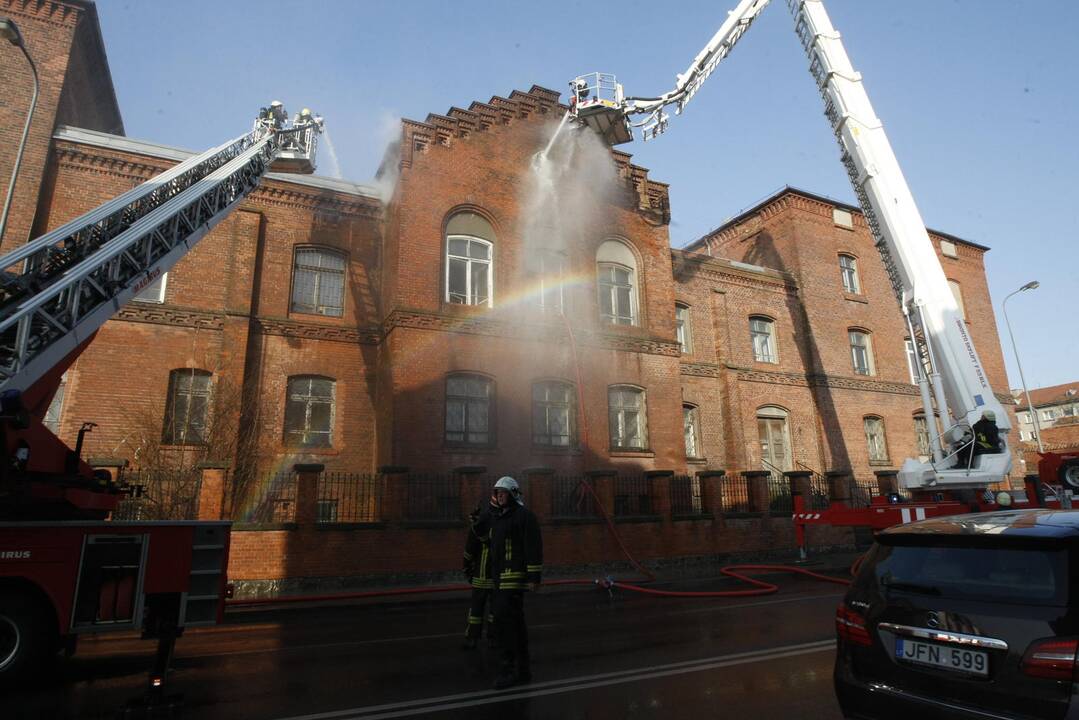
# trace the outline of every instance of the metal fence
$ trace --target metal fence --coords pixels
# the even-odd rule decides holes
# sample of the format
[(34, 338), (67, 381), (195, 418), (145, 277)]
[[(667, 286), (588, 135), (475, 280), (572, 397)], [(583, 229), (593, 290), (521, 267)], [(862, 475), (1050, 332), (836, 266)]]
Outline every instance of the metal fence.
[(555, 519), (588, 519), (600, 517), (593, 492), (589, 488), (589, 481), (586, 477), (578, 476), (552, 476), (550, 480), (550, 516)]
[(198, 518), (199, 494), (201, 483), (201, 470), (144, 470), (125, 474), (125, 479), (129, 485), (136, 486), (134, 493), (122, 499), (111, 515), (114, 520), (132, 521), (155, 520), (193, 520)]
[(701, 482), (699, 478), (694, 476), (675, 476), (670, 479), (670, 502), (672, 515), (700, 515), (703, 511), (701, 487)]
[(747, 513), (751, 511), (749, 492), (748, 479), (742, 476), (725, 476), (720, 479), (720, 507), (722, 512), (726, 514), (733, 513)]
[(804, 497), (804, 505), (807, 510), (826, 510), (830, 505), (830, 487), (827, 478), (819, 474), (815, 473), (810, 477), (810, 491), (808, 497)]
[(381, 507), (380, 476), (373, 474), (329, 472), (320, 474), (318, 478), (316, 518), (316, 523), (369, 523), (378, 522), (381, 518)]
[(249, 492), (249, 497), (243, 501), (237, 515), (239, 521), (260, 524), (276, 524), (296, 522), (297, 495), (297, 474), (293, 472), (280, 472), (266, 476), (261, 484)]
[(793, 503), (790, 480), (780, 472), (771, 472), (767, 480), (769, 499), (769, 511), (778, 514), (789, 514), (793, 512)]
[(405, 478), (405, 519), (411, 521), (457, 521), (462, 519), (460, 491), (460, 481), (456, 475), (410, 475)]
[(849, 504), (850, 508), (866, 508), (870, 506), (873, 498), (881, 494), (877, 482), (864, 480), (852, 479), (849, 485), (849, 493), (850, 497)]
[(614, 501), (613, 516), (620, 517), (646, 516), (655, 514), (655, 505), (652, 490), (652, 479), (645, 476), (617, 476), (614, 483)]

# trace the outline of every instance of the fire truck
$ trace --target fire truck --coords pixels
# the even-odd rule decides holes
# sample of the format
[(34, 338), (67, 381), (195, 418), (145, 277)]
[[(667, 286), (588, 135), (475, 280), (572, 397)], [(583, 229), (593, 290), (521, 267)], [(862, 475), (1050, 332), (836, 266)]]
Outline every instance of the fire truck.
[(9, 683), (34, 671), (61, 649), (73, 653), (78, 636), (88, 633), (133, 631), (158, 641), (147, 697), (162, 696), (175, 639), (187, 628), (213, 625), (223, 620), (231, 523), (218, 521), (126, 522), (109, 519), (121, 499), (137, 491), (106, 471), (92, 469), (81, 457), (84, 436), (95, 425), (84, 423), (72, 450), (41, 422), (63, 374), (90, 342), (103, 323), (166, 271), (255, 190), (269, 171), (311, 174), (323, 120), (306, 109), (290, 120), (280, 101), (262, 109), (250, 132), (195, 156), (72, 221), (0, 257), (0, 682)]
[[(934, 516), (1045, 504), (1059, 507), (1061, 499), (1044, 499), (1045, 487), (1060, 482), (1066, 491), (1079, 487), (1079, 455), (1045, 454), (1039, 464), (1041, 476), (1026, 479), (1024, 488), (1011, 493), (991, 492), (1007, 480), (1013, 463), (1009, 441), (1010, 419), (993, 392), (913, 198), (883, 128), (821, 0), (787, 0), (797, 35), (808, 56), (810, 72), (824, 100), (824, 112), (839, 143), (842, 160), (918, 352), (918, 387), (925, 418), (940, 418), (929, 426), (931, 454), (928, 460), (906, 459), (898, 473), (899, 491), (875, 497), (869, 508), (854, 508), (840, 501), (823, 510), (807, 510), (804, 496), (794, 495), (794, 523), (800, 548), (805, 552), (805, 527), (812, 525), (862, 526), (877, 529)], [(676, 76), (674, 89), (655, 97), (628, 97), (614, 75), (602, 72), (579, 76), (570, 83), (570, 116), (612, 145), (630, 142), (636, 129), (646, 141), (657, 137), (669, 127), (668, 107), (680, 113), (765, 8), (769, 0), (742, 0), (684, 72)], [(995, 424), (996, 442), (978, 442), (979, 421)]]

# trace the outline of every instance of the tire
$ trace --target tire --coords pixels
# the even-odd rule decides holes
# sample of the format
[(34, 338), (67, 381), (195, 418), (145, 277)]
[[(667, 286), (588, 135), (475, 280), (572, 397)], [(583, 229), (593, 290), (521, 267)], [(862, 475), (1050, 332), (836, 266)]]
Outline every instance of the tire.
[(30, 672), (41, 667), (49, 657), (54, 644), (53, 632), (44, 613), (36, 607), (29, 596), (22, 594), (0, 595), (0, 686), (6, 686), (24, 677)]
[(1059, 470), (1059, 481), (1066, 489), (1079, 490), (1079, 459), (1071, 459), (1063, 463)]

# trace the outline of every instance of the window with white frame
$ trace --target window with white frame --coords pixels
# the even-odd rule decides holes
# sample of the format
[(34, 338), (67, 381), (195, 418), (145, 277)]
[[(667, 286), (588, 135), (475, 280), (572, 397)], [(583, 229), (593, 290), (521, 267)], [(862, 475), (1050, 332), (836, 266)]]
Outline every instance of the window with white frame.
[(1020, 430), (1019, 435), (1021, 441), (1032, 441), (1034, 438), (1034, 431)]
[(870, 463), (888, 463), (888, 454), (884, 422), (882, 418), (875, 416), (867, 416), (863, 419), (869, 459)]
[(916, 450), (919, 457), (923, 459), (928, 458), (931, 454), (931, 441), (928, 424), (924, 415), (918, 415), (914, 417), (914, 424), (916, 443)]
[(532, 420), (533, 443), (540, 447), (568, 448), (576, 445), (576, 426), (575, 387), (569, 383), (558, 381), (543, 381), (533, 384), (532, 393)]
[(918, 364), (919, 364), (918, 352), (914, 342), (908, 337), (905, 341), (906, 356), (908, 363), (908, 368), (912, 384), (918, 384), (919, 380)]
[(163, 273), (136, 295), (133, 300), (139, 302), (160, 304), (164, 302), (167, 282), (168, 272)]
[(869, 376), (874, 374), (874, 367), (871, 344), (871, 338), (868, 332), (851, 328), (848, 332), (854, 374)]
[(190, 368), (184, 368), (170, 371), (165, 417), (162, 436), (162, 443), (173, 445), (197, 445), (205, 443), (211, 393), (211, 372)]
[(857, 270), (857, 261), (853, 256), (846, 254), (840, 254), (839, 260), (842, 282), (845, 292), (852, 294), (860, 294), (860, 287)]
[(335, 411), (335, 380), (326, 377), (314, 376), (295, 376), (288, 378), (284, 427), (286, 444), (295, 447), (331, 447), (333, 443), (333, 430)]
[(615, 240), (607, 240), (601, 244), (597, 252), (597, 276), (600, 312), (603, 319), (611, 324), (630, 325), (637, 325), (639, 304), (637, 283), (636, 258), (633, 252), (625, 243)]
[(59, 384), (48, 407), (43, 423), (49, 430), (55, 434), (59, 434), (62, 413), (67, 381), (67, 371), (62, 376)]
[(493, 258), (495, 235), (490, 223), (475, 211), (456, 212), (449, 220), (446, 227), (445, 303), (491, 307), (493, 303)]
[(689, 321), (690, 315), (690, 311), (688, 306), (678, 303), (675, 307), (676, 333), (677, 340), (682, 353), (687, 355), (691, 350), (690, 325)]
[(447, 443), (458, 445), (489, 446), (493, 444), (492, 417), (493, 383), (490, 379), (483, 376), (470, 374), (455, 374), (446, 378), (446, 399), (445, 438)]
[(623, 449), (640, 450), (647, 447), (647, 425), (644, 390), (629, 386), (611, 386), (609, 390), (609, 423), (610, 445), (612, 449)]
[(535, 258), (535, 267), (539, 306), (545, 313), (562, 314), (564, 305), (563, 288), (563, 278), (565, 271), (565, 253), (551, 250), (541, 250)]
[(948, 280), (948, 285), (954, 298), (961, 317), (966, 320), (965, 306), (963, 300), (962, 291), (959, 283), (953, 280)]
[(768, 317), (750, 317), (749, 321), (754, 360), (758, 362), (773, 363), (778, 363), (778, 356), (775, 335), (775, 322)]
[(690, 459), (703, 458), (703, 453), (701, 447), (698, 410), (696, 406), (688, 404), (683, 404), (683, 426), (686, 457)]
[(1054, 414), (1053, 409), (1045, 409), (1041, 410), (1041, 419), (1046, 421), (1050, 421), (1054, 419)]
[(295, 254), (291, 307), (291, 312), (314, 314), (332, 317), (339, 317), (343, 316), (344, 288), (346, 261), (344, 254), (325, 248), (305, 247), (296, 249)]
[(1025, 411), (1017, 413), (1017, 420), (1021, 423), (1028, 424), (1032, 422), (1030, 413), (1028, 411)]

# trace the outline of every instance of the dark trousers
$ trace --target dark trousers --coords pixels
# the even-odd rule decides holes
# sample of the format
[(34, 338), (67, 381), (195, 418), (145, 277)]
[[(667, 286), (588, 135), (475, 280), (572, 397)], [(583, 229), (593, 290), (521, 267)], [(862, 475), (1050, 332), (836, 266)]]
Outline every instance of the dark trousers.
[(489, 600), (491, 607), (490, 611), (486, 618), (488, 638), (493, 637), (493, 590), (473, 587), (471, 597), (471, 604), (468, 617), (468, 623), (466, 633), (466, 639), (478, 639), (481, 635)]
[(501, 660), (503, 671), (515, 671), (519, 674), (530, 674), (530, 659), (528, 645), (528, 633), (524, 615), (523, 604), (524, 591), (519, 590), (495, 590), (493, 604), (496, 632), (500, 649)]

